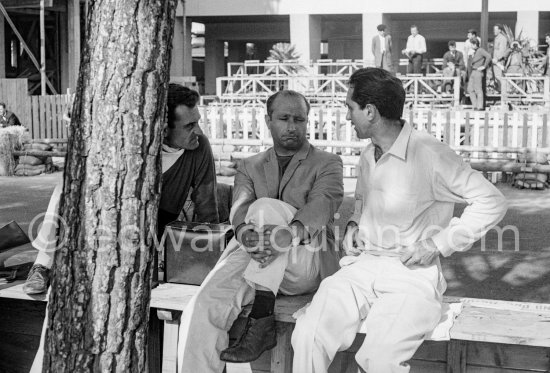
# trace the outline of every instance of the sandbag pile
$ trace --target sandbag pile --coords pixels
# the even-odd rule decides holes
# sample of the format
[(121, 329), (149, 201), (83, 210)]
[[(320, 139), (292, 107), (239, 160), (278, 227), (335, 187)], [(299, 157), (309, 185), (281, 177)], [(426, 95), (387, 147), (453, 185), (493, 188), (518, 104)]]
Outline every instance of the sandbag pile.
[[(535, 172), (525, 172), (514, 173), (514, 177), (513, 186), (522, 189), (533, 189), (542, 190), (550, 187), (548, 175), (547, 173)], [(518, 161), (525, 164), (526, 168), (535, 165), (545, 165), (549, 164), (549, 159), (545, 154), (539, 153), (532, 154), (533, 153), (519, 154)]]
[[(53, 166), (52, 157), (46, 156), (41, 156), (25, 155), (19, 157), (18, 164), (15, 169), (15, 176), (35, 176), (44, 173), (49, 173), (53, 172)], [(52, 151), (52, 146), (48, 144), (36, 143), (28, 143), (23, 146), (23, 151)]]

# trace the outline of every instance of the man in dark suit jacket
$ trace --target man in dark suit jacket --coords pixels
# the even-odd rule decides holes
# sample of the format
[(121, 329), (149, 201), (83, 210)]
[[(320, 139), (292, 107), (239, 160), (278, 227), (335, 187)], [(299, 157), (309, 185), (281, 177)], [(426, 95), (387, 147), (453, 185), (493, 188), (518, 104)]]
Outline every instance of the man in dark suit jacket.
[[(343, 199), (343, 166), (339, 156), (316, 149), (306, 140), (309, 104), (303, 95), (292, 91), (281, 91), (268, 98), (266, 121), (273, 139), (274, 147), (244, 160), (239, 166), (235, 181), (231, 221), (235, 228), (236, 238), (231, 241), (216, 266), (203, 283), (198, 293), (190, 302), (182, 316), (178, 349), (179, 373), (222, 373), (226, 361), (235, 362), (248, 362), (256, 359), (263, 352), (275, 346), (274, 304), (276, 294), (295, 295), (315, 291), (321, 280), (339, 270), (339, 251), (334, 247), (333, 218)], [(236, 343), (228, 348), (228, 332), (244, 306), (253, 302), (243, 333)]]
[(375, 66), (386, 70), (393, 73), (392, 50), (392, 40), (390, 35), (386, 33), (386, 25), (382, 24), (377, 26), (378, 34), (372, 38), (372, 52), (375, 58)]
[(448, 46), (449, 50), (444, 54), (443, 59), (443, 64), (442, 64), (444, 76), (458, 76), (461, 78), (461, 82), (464, 83), (466, 75), (466, 68), (463, 53), (457, 50), (455, 41), (448, 41)]

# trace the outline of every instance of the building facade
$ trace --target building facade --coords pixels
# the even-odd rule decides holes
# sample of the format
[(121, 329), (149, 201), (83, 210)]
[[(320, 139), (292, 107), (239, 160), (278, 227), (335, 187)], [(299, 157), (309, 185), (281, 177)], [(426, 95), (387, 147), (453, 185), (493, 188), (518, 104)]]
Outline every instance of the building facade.
[[(204, 79), (206, 94), (215, 94), (215, 78), (226, 75), (226, 62), (241, 62), (252, 57), (247, 51), (247, 44), (254, 43), (254, 53), (252, 59), (264, 60), (268, 55), (272, 45), (278, 42), (292, 43), (305, 61), (323, 58), (334, 59), (355, 59), (372, 60), (371, 43), (378, 24), (384, 23), (392, 37), (394, 66), (402, 58), (401, 51), (405, 46), (412, 24), (416, 25), (427, 42), (427, 58), (441, 58), (447, 49), (447, 41), (452, 40), (463, 42), (466, 38), (467, 30), (472, 28), (480, 31), (482, 0), (464, 0), (460, 1), (440, 0), (343, 0), (337, 1), (329, 0), (185, 0), (185, 6), (179, 6), (173, 52), (172, 75), (194, 75)], [(550, 0), (525, 0), (520, 2), (509, 0), (488, 0), (488, 42), (493, 40), (493, 24), (505, 24), (532, 40), (533, 45), (544, 45), (544, 34), (550, 31)], [(192, 21), (204, 24), (204, 71), (192, 64), (191, 27)]]

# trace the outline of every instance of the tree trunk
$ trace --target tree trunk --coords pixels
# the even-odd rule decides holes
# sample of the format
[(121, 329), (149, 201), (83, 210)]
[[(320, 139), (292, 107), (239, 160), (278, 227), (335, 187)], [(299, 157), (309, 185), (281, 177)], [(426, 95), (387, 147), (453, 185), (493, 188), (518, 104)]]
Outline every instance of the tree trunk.
[(82, 59), (70, 129), (60, 212), (62, 223), (60, 228), (49, 302), (43, 371), (50, 372), (146, 372), (146, 345), (155, 233), (160, 189), (160, 148), (165, 109), (176, 0), (97, 0), (90, 2), (87, 28), (88, 34)]

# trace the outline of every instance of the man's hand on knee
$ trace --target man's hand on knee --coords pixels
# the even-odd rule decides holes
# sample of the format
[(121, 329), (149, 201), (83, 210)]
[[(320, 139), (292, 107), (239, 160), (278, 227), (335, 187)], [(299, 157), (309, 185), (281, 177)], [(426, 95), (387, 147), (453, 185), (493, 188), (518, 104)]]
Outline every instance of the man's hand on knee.
[(401, 255), (400, 259), (404, 265), (408, 266), (415, 265), (428, 265), (432, 264), (435, 259), (440, 255), (440, 252), (431, 238), (417, 242), (416, 243), (408, 247), (405, 252)]

